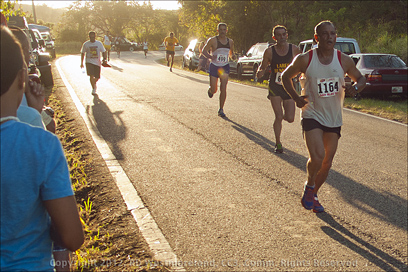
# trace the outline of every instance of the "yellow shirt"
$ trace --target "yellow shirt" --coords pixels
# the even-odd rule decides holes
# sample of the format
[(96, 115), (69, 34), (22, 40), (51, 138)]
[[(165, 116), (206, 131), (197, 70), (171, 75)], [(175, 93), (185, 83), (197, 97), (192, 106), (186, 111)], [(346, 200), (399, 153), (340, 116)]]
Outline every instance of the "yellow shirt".
[(173, 37), (174, 38), (168, 37), (166, 37), (164, 41), (164, 42), (166, 45), (166, 50), (171, 51), (175, 51), (175, 46), (176, 42), (178, 44), (179, 42), (177, 38)]

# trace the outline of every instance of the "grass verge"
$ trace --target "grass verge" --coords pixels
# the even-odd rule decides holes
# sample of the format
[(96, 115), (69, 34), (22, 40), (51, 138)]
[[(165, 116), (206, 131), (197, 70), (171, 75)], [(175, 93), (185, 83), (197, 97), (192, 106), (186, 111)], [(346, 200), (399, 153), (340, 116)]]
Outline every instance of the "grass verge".
[(46, 89), (46, 104), (54, 109), (57, 126), (56, 133), (62, 143), (68, 163), (72, 185), (76, 198), (81, 221), (85, 232), (85, 241), (81, 248), (72, 254), (71, 271), (168, 271), (170, 270), (154, 261), (147, 245), (141, 236), (132, 216), (125, 206), (116, 186), (112, 180), (108, 180), (109, 173), (102, 173), (105, 166), (97, 162), (90, 148), (94, 147), (87, 144), (84, 136), (78, 128), (78, 121), (69, 115), (69, 110), (65, 109), (63, 104), (56, 95), (57, 87)]

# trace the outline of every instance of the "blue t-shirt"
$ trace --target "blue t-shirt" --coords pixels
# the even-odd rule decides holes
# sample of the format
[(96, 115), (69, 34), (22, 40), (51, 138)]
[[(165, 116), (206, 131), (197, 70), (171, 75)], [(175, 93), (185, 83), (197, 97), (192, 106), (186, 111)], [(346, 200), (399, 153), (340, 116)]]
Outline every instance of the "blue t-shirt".
[(52, 254), (52, 241), (50, 237), (50, 218), (44, 206), (43, 201), (61, 198), (73, 195), (67, 162), (59, 139), (50, 132), (14, 120), (3, 123), (0, 127), (1, 165), (1, 202), (0, 225), (1, 229), (0, 254), (0, 270), (53, 271)]

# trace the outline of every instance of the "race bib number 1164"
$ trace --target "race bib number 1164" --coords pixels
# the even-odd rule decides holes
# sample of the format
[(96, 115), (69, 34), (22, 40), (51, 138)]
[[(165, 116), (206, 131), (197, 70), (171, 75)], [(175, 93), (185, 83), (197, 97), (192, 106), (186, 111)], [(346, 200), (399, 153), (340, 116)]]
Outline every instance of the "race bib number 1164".
[(338, 77), (334, 77), (332, 78), (318, 78), (317, 81), (318, 89), (318, 93), (320, 97), (331, 97), (335, 95), (339, 92), (339, 79)]

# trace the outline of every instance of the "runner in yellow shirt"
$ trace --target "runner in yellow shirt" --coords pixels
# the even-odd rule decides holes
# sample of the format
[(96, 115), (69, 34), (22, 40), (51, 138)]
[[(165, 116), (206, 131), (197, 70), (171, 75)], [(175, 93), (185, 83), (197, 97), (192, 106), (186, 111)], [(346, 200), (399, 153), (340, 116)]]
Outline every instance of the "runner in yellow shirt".
[(178, 45), (179, 43), (178, 39), (174, 37), (174, 33), (172, 31), (167, 38), (164, 39), (164, 43), (166, 47), (166, 54), (167, 66), (169, 66), (170, 64), (169, 60), (169, 56), (171, 56), (171, 62), (170, 70), (172, 73), (172, 69), (174, 60), (175, 50), (175, 45)]

